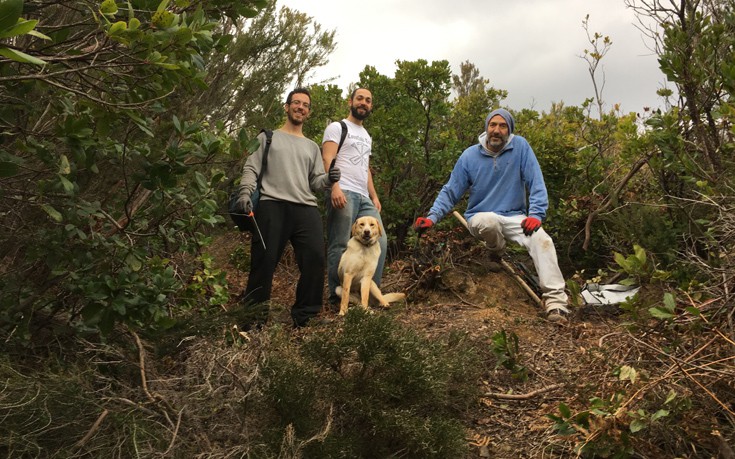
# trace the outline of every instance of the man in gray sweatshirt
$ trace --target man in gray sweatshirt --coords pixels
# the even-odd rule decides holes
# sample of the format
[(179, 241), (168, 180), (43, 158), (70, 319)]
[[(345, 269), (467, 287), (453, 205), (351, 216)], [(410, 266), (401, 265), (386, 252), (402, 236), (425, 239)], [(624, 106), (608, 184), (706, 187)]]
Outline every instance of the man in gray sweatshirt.
[[(319, 146), (303, 135), (303, 124), (310, 114), (311, 98), (308, 90), (300, 88), (290, 92), (284, 105), (287, 118), (285, 124), (273, 133), (266, 170), (261, 179), (260, 198), (255, 216), (262, 238), (254, 233), (251, 244), (251, 265), (247, 286), (243, 294), (242, 301), (253, 323), (245, 324), (245, 329), (261, 325), (266, 322), (274, 272), (288, 241), (292, 244), (300, 274), (296, 289), (296, 298), (291, 310), (291, 315), (295, 326), (303, 326), (322, 310), (325, 266), (325, 254), (322, 219), (314, 193), (340, 180), (340, 171), (336, 167), (325, 173)], [(245, 215), (252, 211), (251, 197), (261, 170), (265, 133), (258, 135), (260, 146), (247, 160), (243, 168), (239, 205)]]

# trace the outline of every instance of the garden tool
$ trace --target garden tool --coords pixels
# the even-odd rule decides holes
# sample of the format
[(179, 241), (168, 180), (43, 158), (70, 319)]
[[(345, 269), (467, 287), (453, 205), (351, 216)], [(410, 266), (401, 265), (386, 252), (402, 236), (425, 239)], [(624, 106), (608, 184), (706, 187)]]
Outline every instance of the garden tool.
[(253, 222), (258, 234), (258, 236), (260, 239), (261, 243), (263, 246), (264, 251), (267, 250), (266, 245), (262, 236), (262, 234), (259, 228), (259, 226), (253, 212), (252, 211), (247, 215), (254, 220), (253, 221)]

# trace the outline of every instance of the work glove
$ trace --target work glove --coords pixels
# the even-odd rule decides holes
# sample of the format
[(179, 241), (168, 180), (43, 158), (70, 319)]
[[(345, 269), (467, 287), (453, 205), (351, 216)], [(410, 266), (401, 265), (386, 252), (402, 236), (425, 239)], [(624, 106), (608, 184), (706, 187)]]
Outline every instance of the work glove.
[(253, 206), (250, 194), (246, 193), (241, 193), (238, 202), (238, 211), (243, 215), (250, 215), (253, 211)]
[(339, 168), (335, 167), (336, 158), (332, 160), (328, 173), (328, 179), (330, 183), (334, 183), (339, 181), (341, 177), (341, 172)]
[(521, 226), (525, 235), (530, 236), (541, 227), (541, 221), (534, 217), (527, 217), (521, 222)]
[(415, 222), (414, 225), (414, 229), (420, 234), (422, 233), (433, 226), (433, 221), (427, 218), (423, 217), (418, 217)]

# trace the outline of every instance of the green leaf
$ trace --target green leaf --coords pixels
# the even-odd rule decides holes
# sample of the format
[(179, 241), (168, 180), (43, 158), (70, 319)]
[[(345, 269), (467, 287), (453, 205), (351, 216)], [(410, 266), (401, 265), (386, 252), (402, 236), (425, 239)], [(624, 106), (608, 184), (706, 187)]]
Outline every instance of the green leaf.
[(124, 31), (127, 30), (127, 23), (124, 21), (117, 21), (109, 28), (108, 32), (110, 35), (114, 35)]
[(674, 313), (676, 304), (674, 296), (670, 293), (668, 292), (664, 294), (664, 298), (663, 300), (665, 308), (670, 312)]
[(72, 194), (74, 191), (74, 184), (65, 177), (63, 175), (59, 175), (60, 182), (61, 182), (65, 192), (68, 194)]
[(571, 416), (571, 411), (567, 405), (563, 403), (559, 403), (559, 410), (561, 415), (566, 419), (570, 418)]
[(161, 62), (156, 62), (155, 64), (159, 66), (168, 70), (176, 70), (180, 69), (180, 66), (179, 65)]
[(37, 65), (44, 65), (47, 63), (42, 60), (19, 51), (8, 48), (0, 47), (0, 55), (17, 62), (34, 64)]
[(660, 409), (650, 417), (652, 422), (657, 420), (663, 417), (665, 417), (669, 415), (669, 411), (664, 409)]
[(63, 218), (60, 212), (59, 212), (51, 206), (47, 204), (42, 204), (41, 207), (53, 220), (57, 222), (62, 222)]
[(651, 315), (652, 316), (656, 318), (664, 320), (673, 318), (674, 314), (666, 310), (662, 309), (658, 307), (653, 307), (648, 310)]
[(700, 316), (701, 315), (701, 311), (698, 308), (691, 306), (685, 308), (685, 311), (689, 312), (692, 315), (696, 316)]
[(677, 398), (678, 394), (673, 390), (670, 390), (664, 403), (664, 404), (668, 404), (672, 401)]
[(6, 29), (15, 25), (22, 14), (23, 6), (23, 0), (0, 0), (0, 31), (4, 31)]
[(48, 36), (35, 30), (32, 30), (28, 32), (28, 35), (34, 36), (34, 37), (42, 39), (48, 41), (52, 41), (52, 39)]
[(623, 381), (626, 380), (630, 380), (632, 384), (636, 382), (637, 376), (637, 371), (632, 367), (625, 365), (620, 367), (619, 380)]
[(142, 262), (135, 254), (131, 253), (126, 256), (125, 262), (131, 269), (131, 270), (135, 272), (139, 271), (142, 267)]
[(13, 176), (17, 174), (19, 170), (19, 166), (13, 162), (5, 161), (0, 161), (0, 177), (9, 177)]
[(197, 185), (200, 190), (201, 191), (205, 191), (207, 190), (209, 186), (208, 182), (206, 178), (203, 174), (196, 170), (195, 175), (195, 180)]
[(634, 250), (635, 256), (638, 260), (640, 263), (640, 265), (644, 265), (646, 261), (646, 254), (645, 249), (637, 245), (634, 245)]
[(627, 264), (625, 257), (620, 253), (616, 252), (614, 252), (614, 259), (617, 264), (623, 268), (625, 268)]
[(62, 154), (60, 158), (59, 167), (58, 173), (62, 175), (68, 175), (71, 171), (70, 164), (67, 156), (63, 154)]
[(646, 424), (644, 421), (640, 420), (633, 420), (630, 425), (630, 432), (635, 433), (642, 430), (646, 428)]
[(115, 0), (104, 0), (100, 5), (100, 12), (105, 15), (115, 15), (118, 11), (118, 7)]
[(162, 0), (158, 6), (156, 11), (159, 12), (164, 11), (167, 7), (169, 3), (169, 0)]
[(19, 19), (16, 25), (10, 28), (5, 30), (0, 33), (0, 38), (7, 38), (26, 34), (33, 30), (35, 26), (39, 22), (36, 20), (31, 20)]

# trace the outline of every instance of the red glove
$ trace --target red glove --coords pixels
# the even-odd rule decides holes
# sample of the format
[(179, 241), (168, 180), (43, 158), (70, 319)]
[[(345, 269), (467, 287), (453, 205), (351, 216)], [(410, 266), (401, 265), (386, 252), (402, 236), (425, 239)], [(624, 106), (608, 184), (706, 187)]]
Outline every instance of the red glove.
[(525, 235), (530, 236), (541, 227), (541, 221), (534, 217), (527, 217), (521, 222), (521, 226)]
[(414, 224), (414, 228), (417, 232), (421, 233), (433, 226), (434, 222), (429, 219), (424, 217), (418, 217), (415, 222)]

